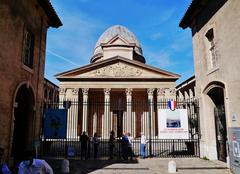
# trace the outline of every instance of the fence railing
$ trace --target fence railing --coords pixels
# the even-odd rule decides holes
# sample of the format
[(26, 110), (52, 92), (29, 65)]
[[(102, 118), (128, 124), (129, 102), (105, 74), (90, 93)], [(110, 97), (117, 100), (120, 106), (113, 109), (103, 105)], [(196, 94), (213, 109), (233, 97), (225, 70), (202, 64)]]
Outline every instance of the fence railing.
[[(158, 133), (158, 124), (157, 119), (158, 109), (168, 109), (168, 99), (163, 99), (157, 102), (140, 101), (142, 102), (134, 101), (129, 103), (99, 102), (90, 102), (85, 103), (69, 99), (66, 101), (71, 101), (71, 109), (68, 110), (68, 125), (73, 129), (69, 129), (68, 132), (74, 132), (74, 138), (67, 137), (64, 139), (49, 139), (43, 138), (41, 142), (41, 155), (47, 157), (62, 158), (66, 157), (76, 159), (82, 159), (86, 158), (90, 159), (94, 158), (94, 153), (97, 149), (97, 159), (108, 159), (110, 156), (109, 135), (103, 137), (103, 131), (108, 133), (114, 129), (116, 138), (114, 143), (113, 154), (115, 159), (119, 159), (122, 158), (123, 151), (121, 137), (126, 127), (130, 128), (131, 133), (135, 137), (132, 141), (132, 149), (133, 153), (136, 157), (141, 155), (141, 151), (140, 132), (147, 130), (146, 136), (148, 140), (146, 147), (146, 156), (157, 157), (199, 157), (199, 134), (200, 130), (199, 119), (199, 109), (198, 100), (194, 99), (184, 100), (177, 100), (176, 109), (187, 109), (188, 121), (188, 127), (189, 139), (160, 139)], [(87, 105), (88, 115), (88, 127), (87, 132), (89, 136), (92, 136), (94, 132), (97, 132), (99, 141), (98, 145), (94, 147), (94, 143), (90, 137), (86, 148), (82, 147), (79, 138), (81, 134), (82, 125), (83, 109)], [(48, 102), (44, 104), (44, 110), (49, 108), (56, 109), (64, 107), (64, 101), (54, 103)], [(129, 106), (132, 112), (130, 115), (132, 119), (127, 119), (128, 114), (127, 112)], [(109, 108), (109, 112), (108, 117), (104, 117), (106, 108)], [(107, 126), (103, 126), (105, 122)]]
[[(146, 144), (146, 151), (145, 153), (146, 157), (168, 157), (172, 158), (177, 157), (199, 157), (199, 143), (198, 139), (157, 139), (153, 138), (151, 141), (152, 148), (150, 153), (149, 149), (150, 143)], [(45, 157), (63, 158), (80, 159), (94, 159), (94, 143), (91, 141), (88, 142), (86, 150), (81, 147), (81, 142), (77, 139), (53, 139), (51, 140), (43, 140), (41, 147), (41, 155)], [(109, 140), (105, 139), (100, 139), (97, 148), (97, 153), (95, 157), (98, 159), (110, 159), (110, 151)], [(114, 143), (113, 154), (113, 159), (121, 159), (123, 154), (122, 141), (118, 137)], [(140, 139), (133, 139), (132, 142), (132, 147), (133, 157), (137, 157), (141, 156), (141, 148)]]

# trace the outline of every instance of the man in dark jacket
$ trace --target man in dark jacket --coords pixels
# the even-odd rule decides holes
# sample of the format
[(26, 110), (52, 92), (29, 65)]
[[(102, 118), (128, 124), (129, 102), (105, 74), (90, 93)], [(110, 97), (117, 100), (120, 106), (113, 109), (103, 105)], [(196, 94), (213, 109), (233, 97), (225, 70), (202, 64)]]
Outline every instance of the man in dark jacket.
[(85, 130), (80, 137), (81, 147), (81, 161), (83, 158), (83, 152), (84, 154), (85, 159), (87, 159), (87, 149), (89, 141), (89, 139), (88, 134), (87, 136)]

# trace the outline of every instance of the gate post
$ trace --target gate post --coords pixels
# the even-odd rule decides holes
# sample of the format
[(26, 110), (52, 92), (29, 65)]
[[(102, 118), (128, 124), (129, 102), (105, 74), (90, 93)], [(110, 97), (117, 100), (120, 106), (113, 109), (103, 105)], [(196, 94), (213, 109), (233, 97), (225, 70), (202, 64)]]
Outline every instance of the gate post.
[(152, 131), (156, 131), (151, 129), (154, 127), (153, 126), (153, 124), (155, 124), (152, 119), (153, 109), (153, 102), (154, 102), (153, 98), (154, 90), (156, 89), (152, 88), (148, 88), (150, 89), (147, 89), (148, 96), (149, 110), (149, 119), (148, 117), (149, 121), (149, 131), (148, 129), (149, 133), (149, 156), (152, 156)]
[(152, 154), (152, 138), (151, 135), (152, 137), (151, 131), (151, 127), (152, 129), (151, 124), (152, 110), (152, 103), (150, 99), (148, 103), (149, 105), (149, 123), (148, 121), (149, 125), (149, 155), (151, 158)]

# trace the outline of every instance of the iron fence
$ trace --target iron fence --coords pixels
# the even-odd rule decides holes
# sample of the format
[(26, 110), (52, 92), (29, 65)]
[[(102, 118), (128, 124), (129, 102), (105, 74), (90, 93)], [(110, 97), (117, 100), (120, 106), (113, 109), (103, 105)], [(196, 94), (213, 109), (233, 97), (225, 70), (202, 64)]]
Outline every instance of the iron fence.
[[(115, 131), (115, 138), (113, 152), (113, 159), (122, 159), (123, 149), (122, 136), (124, 132), (131, 132), (132, 140), (132, 148), (133, 156), (136, 157), (141, 155), (141, 150), (140, 133), (144, 132), (147, 138), (148, 143), (146, 145), (146, 157), (199, 157), (200, 153), (199, 144), (199, 134), (200, 130), (199, 119), (199, 109), (198, 100), (194, 99), (184, 100), (176, 100), (176, 109), (187, 109), (189, 137), (188, 139), (161, 139), (158, 134), (158, 109), (168, 109), (168, 99), (164, 99), (152, 102), (146, 101), (140, 102), (136, 101), (123, 103), (119, 102), (103, 102), (91, 101), (84, 103), (69, 99), (68, 100), (55, 103), (48, 102), (44, 103), (44, 110), (51, 108), (53, 109), (66, 108), (66, 101), (71, 101), (67, 103), (68, 110), (67, 114), (68, 120), (67, 122), (68, 126), (67, 134), (65, 139), (47, 139), (42, 136), (41, 145), (41, 155), (45, 157), (62, 158), (68, 157), (74, 159), (92, 159), (96, 158), (101, 159), (106, 159), (110, 158), (111, 149), (109, 143), (109, 131)], [(85, 130), (88, 134), (89, 138), (87, 142), (87, 148), (81, 146), (80, 137), (83, 127), (83, 112), (87, 107), (87, 129)], [(98, 143), (94, 145), (94, 142), (92, 137), (95, 132), (98, 134)], [(107, 109), (110, 114), (105, 114)], [(93, 153), (97, 151), (97, 156)]]

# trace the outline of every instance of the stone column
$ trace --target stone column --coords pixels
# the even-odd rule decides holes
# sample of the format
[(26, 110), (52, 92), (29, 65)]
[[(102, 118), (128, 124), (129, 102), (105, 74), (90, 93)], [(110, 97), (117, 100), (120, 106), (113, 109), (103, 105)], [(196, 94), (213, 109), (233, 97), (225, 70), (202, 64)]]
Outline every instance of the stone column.
[(97, 116), (96, 112), (94, 112), (93, 117), (93, 127), (92, 129), (93, 135), (96, 131), (97, 133)]
[(61, 104), (60, 108), (63, 108), (62, 102), (65, 100), (66, 96), (66, 88), (60, 88), (59, 91), (59, 106)]
[(126, 94), (127, 110), (126, 116), (127, 132), (128, 132), (132, 135), (131, 136), (135, 137), (135, 120), (132, 113), (132, 90), (133, 89), (129, 88), (125, 90)]
[(102, 130), (103, 136), (104, 138), (108, 138), (109, 136), (110, 131), (112, 123), (111, 121), (110, 114), (110, 93), (111, 89), (109, 88), (105, 88), (104, 91), (104, 116), (101, 118), (103, 118), (102, 123)]
[(189, 97), (188, 91), (184, 91), (184, 98), (185, 100), (190, 98)]
[(190, 99), (194, 98), (193, 90), (191, 89), (189, 89), (189, 97)]
[(148, 130), (147, 133), (148, 137), (150, 132), (148, 131), (151, 131), (152, 138), (154, 135), (155, 137), (155, 121), (154, 106), (154, 100), (153, 96), (154, 92), (155, 89), (153, 88), (149, 88), (148, 90), (147, 88), (148, 98), (148, 102), (150, 106), (149, 107), (149, 114), (150, 114), (149, 116), (151, 115), (151, 119), (148, 118), (150, 117), (148, 117), (147, 121), (148, 119), (148, 125), (150, 120), (151, 127), (151, 130), (148, 129), (150, 128), (148, 128), (149, 126), (147, 126)]
[(72, 88), (71, 94), (72, 92), (71, 99), (72, 97), (71, 102), (71, 106), (68, 111), (68, 116), (72, 118), (69, 119), (71, 119), (71, 123), (70, 127), (71, 131), (69, 135), (70, 138), (77, 138), (77, 134), (78, 118), (78, 108), (79, 88), (74, 88), (73, 90)]
[(83, 107), (82, 122), (82, 132), (85, 131), (87, 131), (87, 121), (88, 117), (87, 119), (88, 113), (88, 94), (89, 88), (82, 88), (83, 98)]
[(181, 91), (179, 89), (178, 93), (179, 91), (179, 96), (177, 97), (181, 100), (185, 99), (184, 98), (184, 97)]
[(157, 91), (157, 109), (163, 109), (164, 107), (164, 102), (166, 102), (165, 98), (166, 100), (165, 95), (165, 88), (158, 88)]

